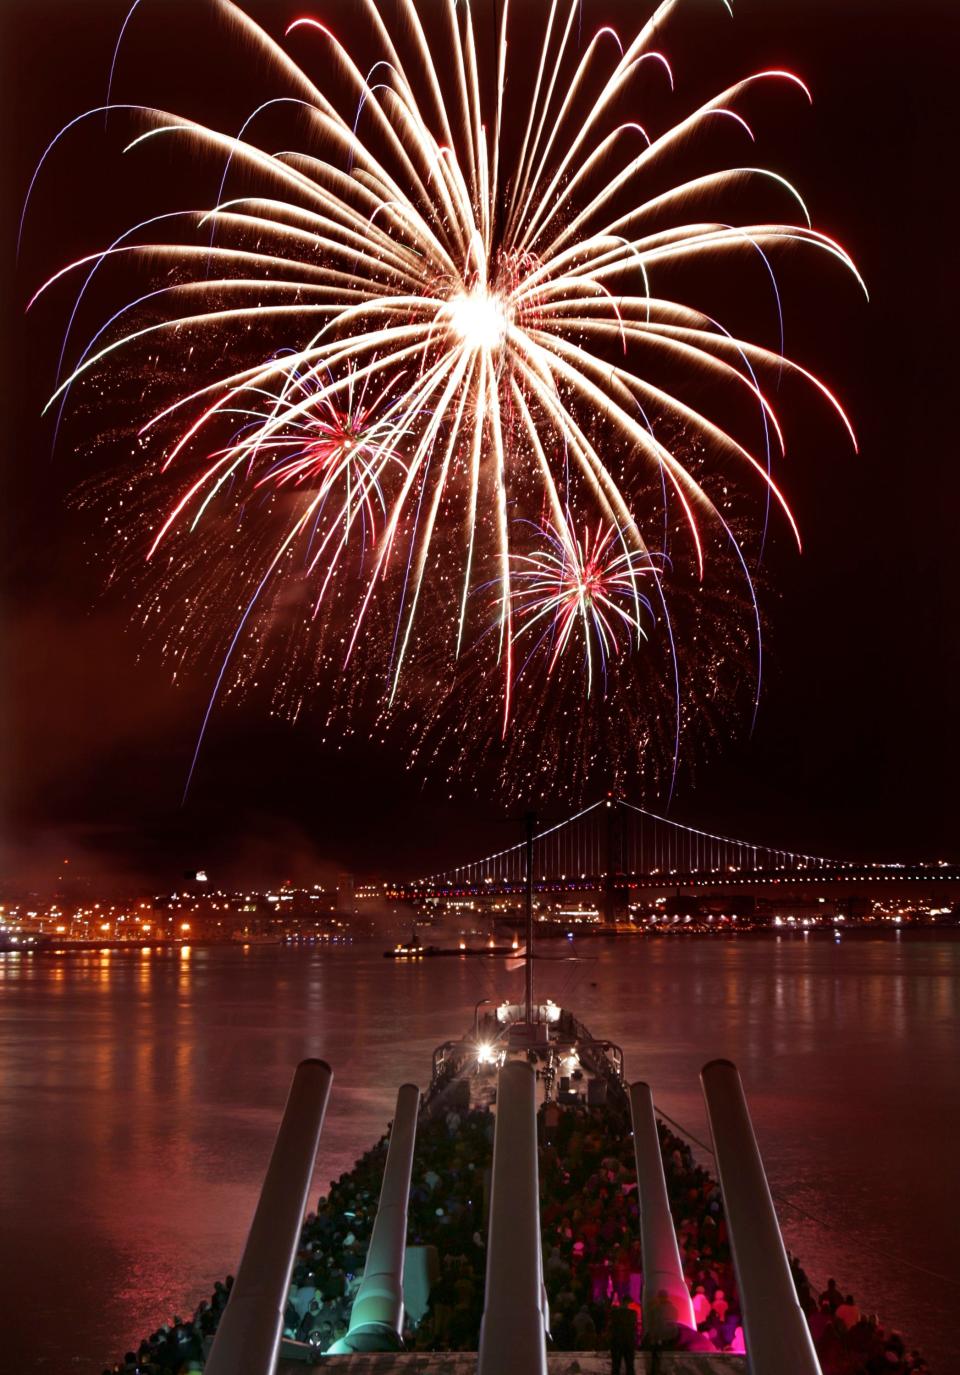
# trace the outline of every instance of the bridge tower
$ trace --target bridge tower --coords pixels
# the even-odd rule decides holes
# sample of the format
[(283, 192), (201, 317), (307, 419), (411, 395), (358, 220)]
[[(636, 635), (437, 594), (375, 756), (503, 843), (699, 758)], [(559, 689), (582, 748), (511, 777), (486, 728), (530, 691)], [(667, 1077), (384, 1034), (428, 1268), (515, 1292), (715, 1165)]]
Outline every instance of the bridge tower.
[(603, 918), (605, 923), (612, 926), (627, 916), (628, 890), (625, 871), (623, 821), (623, 812), (618, 799), (612, 795), (607, 798), (606, 809), (605, 865), (602, 895)]

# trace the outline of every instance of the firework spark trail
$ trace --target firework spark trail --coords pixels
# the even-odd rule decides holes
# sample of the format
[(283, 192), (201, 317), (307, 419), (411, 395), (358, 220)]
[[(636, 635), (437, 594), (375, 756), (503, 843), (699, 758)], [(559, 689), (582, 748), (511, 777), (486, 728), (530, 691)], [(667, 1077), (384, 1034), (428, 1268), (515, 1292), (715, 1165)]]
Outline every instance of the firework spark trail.
[[(800, 78), (786, 70), (763, 70), (736, 82), (665, 130), (614, 113), (646, 73), (673, 89), (673, 67), (651, 44), (677, 7), (666, 0), (628, 41), (604, 25), (578, 50), (580, 0), (549, 0), (531, 86), (509, 85), (510, 0), (503, 5), (492, 65), (481, 60), (477, 18), (468, 2), (431, 15), (429, 34), (413, 0), (398, 0), (402, 23), (393, 28), (373, 0), (360, 5), (382, 54), (366, 73), (322, 19), (301, 16), (286, 31), (331, 72), (324, 90), (232, 0), (211, 0), (233, 30), (249, 41), (292, 93), (260, 102), (232, 135), (160, 109), (110, 102), (120, 48), (138, 0), (123, 25), (113, 57), (107, 103), (93, 111), (134, 124), (124, 155), (138, 158), (161, 139), (175, 157), (206, 158), (221, 169), (215, 205), (154, 215), (52, 275), (30, 302), (79, 271), (85, 274), (64, 334), (62, 365), (82, 300), (96, 275), (133, 266), (177, 275), (111, 314), (58, 381), (48, 406), (148, 346), (168, 351), (183, 337), (218, 355), (197, 380), (145, 419), (140, 436), (166, 446), (161, 471), (194, 468), (152, 533), (149, 554), (204, 527), (237, 481), (275, 503), (273, 544), (257, 551), (268, 569), (233, 633), (204, 726), (239, 638), (272, 574), (298, 537), (307, 540), (307, 571), (319, 580), (311, 615), (319, 618), (358, 519), (366, 532), (343, 662), (349, 663), (377, 601), (389, 602), (395, 622), (386, 696), (392, 704), (419, 640), (415, 629), (438, 566), (458, 584), (454, 661), (471, 640), (471, 598), (489, 556), (497, 569), (497, 659), (502, 685), (502, 735), (510, 728), (514, 641), (547, 614), (547, 565), (571, 595), (550, 605), (557, 619), (548, 674), (581, 627), (589, 695), (596, 652), (604, 664), (644, 636), (637, 578), (652, 579), (672, 647), (664, 562), (651, 555), (644, 532), (651, 513), (639, 501), (652, 475), (662, 485), (665, 534), (674, 515), (684, 524), (702, 581), (714, 533), (732, 544), (754, 606), (759, 665), (759, 615), (748, 563), (710, 463), (693, 470), (669, 429), (756, 478), (800, 540), (786, 495), (772, 474), (771, 431), (783, 453), (784, 435), (763, 378), (791, 374), (819, 392), (856, 442), (849, 420), (831, 389), (783, 351), (783, 315), (771, 257), (778, 247), (811, 249), (861, 278), (843, 246), (814, 228), (801, 194), (777, 171), (741, 165), (686, 177), (650, 196), (643, 187), (696, 136), (727, 125), (753, 140), (754, 130), (734, 106), (746, 91), (775, 82), (811, 94)], [(740, 337), (718, 320), (655, 290), (653, 278), (697, 261), (726, 268), (745, 251), (759, 255), (773, 285), (780, 338), (777, 351)], [(683, 393), (699, 371), (747, 398), (760, 420), (763, 456)], [(800, 209), (801, 223), (732, 224), (714, 208), (749, 183)], [(271, 154), (252, 141), (261, 113), (292, 105), (307, 123), (309, 142), (296, 150)], [(600, 560), (611, 591), (583, 600), (584, 569)], [(199, 242), (139, 241), (174, 221), (200, 235)], [(40, 170), (78, 116), (48, 145), (28, 190), (28, 205)], [(228, 198), (227, 182), (235, 169), (253, 191)], [(213, 435), (240, 416), (243, 424), (228, 443)], [(286, 335), (256, 357), (258, 333)], [(528, 548), (533, 528), (548, 545)]]

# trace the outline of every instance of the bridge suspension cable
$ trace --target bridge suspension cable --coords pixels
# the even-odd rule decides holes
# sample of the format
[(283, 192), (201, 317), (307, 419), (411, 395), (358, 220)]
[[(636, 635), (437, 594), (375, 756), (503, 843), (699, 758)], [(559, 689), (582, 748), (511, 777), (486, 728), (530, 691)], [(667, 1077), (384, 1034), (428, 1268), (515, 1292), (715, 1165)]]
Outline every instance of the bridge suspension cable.
[[(534, 842), (534, 881), (567, 881), (620, 874), (725, 874), (749, 872), (794, 871), (812, 868), (834, 872), (851, 867), (847, 862), (752, 842), (691, 826), (620, 798), (603, 798), (537, 833)], [(425, 888), (522, 885), (525, 875), (525, 841), (521, 841), (479, 859), (423, 877), (413, 886)]]
[(713, 833), (681, 823), (645, 808), (631, 803), (625, 799), (618, 799), (618, 805), (660, 824), (717, 846), (731, 847), (738, 852), (750, 856), (756, 861), (759, 856), (774, 856), (788, 862), (834, 868), (843, 867), (843, 862), (819, 856), (756, 844), (736, 838)]
[[(490, 873), (506, 881), (522, 882), (524, 875), (524, 853), (527, 841), (520, 842), (493, 853), (482, 859), (430, 875), (417, 881), (418, 885), (429, 886), (445, 880), (455, 882), (459, 880), (472, 883), (479, 881)], [(601, 799), (559, 822), (537, 833), (535, 837), (535, 846), (566, 827), (572, 825), (604, 805), (606, 799)]]

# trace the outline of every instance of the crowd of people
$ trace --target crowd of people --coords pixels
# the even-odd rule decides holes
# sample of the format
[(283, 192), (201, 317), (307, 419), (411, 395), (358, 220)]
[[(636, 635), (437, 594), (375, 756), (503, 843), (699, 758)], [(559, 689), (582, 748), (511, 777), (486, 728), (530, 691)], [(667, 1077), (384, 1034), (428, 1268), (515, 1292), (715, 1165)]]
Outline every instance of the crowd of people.
[(104, 1370), (103, 1375), (168, 1375), (202, 1371), (221, 1315), (226, 1305), (234, 1279), (229, 1274), (224, 1282), (217, 1281), (210, 1299), (201, 1301), (190, 1320), (186, 1321), (180, 1316), (173, 1317), (170, 1323), (162, 1325), (150, 1336), (141, 1342), (137, 1351), (127, 1351), (123, 1362)]
[[(644, 1341), (641, 1299), (643, 1278), (633, 1144), (625, 1109), (612, 1105), (601, 1109), (582, 1106), (541, 1111), (541, 1217), (544, 1246), (544, 1278), (550, 1302), (552, 1335), (556, 1347), (587, 1350), (614, 1348), (625, 1308), (634, 1311), (638, 1345)], [(660, 1123), (659, 1132), (666, 1182), (685, 1277), (691, 1295), (696, 1331), (675, 1325), (670, 1344), (674, 1349), (744, 1352), (745, 1348), (738, 1292), (719, 1186), (694, 1158), (689, 1144)], [(928, 1366), (917, 1351), (908, 1351), (899, 1333), (884, 1331), (875, 1316), (862, 1313), (851, 1295), (841, 1293), (832, 1279), (823, 1294), (816, 1294), (797, 1259), (790, 1258), (797, 1291), (825, 1375), (928, 1375)]]
[[(626, 1104), (615, 1099), (602, 1107), (546, 1105), (540, 1112), (540, 1193), (544, 1282), (549, 1300), (552, 1345), (559, 1350), (610, 1350), (615, 1372), (621, 1360), (630, 1372), (634, 1347), (645, 1344), (641, 1302), (643, 1275), (636, 1180)], [(439, 1104), (423, 1114), (418, 1128), (409, 1204), (408, 1245), (428, 1248), (434, 1266), (423, 1312), (408, 1316), (407, 1345), (416, 1350), (477, 1350), (482, 1311), (486, 1260), (486, 1218), (495, 1121), (491, 1110)], [(374, 1222), (387, 1147), (386, 1136), (335, 1182), (304, 1225), (284, 1316), (283, 1335), (325, 1351), (346, 1333)], [(737, 1287), (718, 1185), (694, 1159), (689, 1145), (659, 1124), (666, 1182), (697, 1329), (669, 1322), (647, 1337), (678, 1350), (743, 1352), (744, 1339)], [(908, 1352), (898, 1333), (887, 1333), (832, 1281), (818, 1294), (796, 1260), (791, 1259), (796, 1287), (825, 1375), (927, 1375), (928, 1368), (917, 1352)], [(187, 1320), (176, 1316), (104, 1375), (182, 1375), (201, 1370), (234, 1281), (228, 1276)]]
[(852, 1294), (842, 1292), (833, 1278), (828, 1279), (827, 1288), (817, 1295), (797, 1258), (791, 1257), (791, 1266), (799, 1300), (806, 1315), (824, 1375), (909, 1375), (929, 1375), (929, 1366), (917, 1350), (908, 1351), (902, 1336), (896, 1331), (884, 1332), (876, 1316), (863, 1313)]
[[(485, 1263), (484, 1204), (492, 1152), (494, 1121), (490, 1110), (451, 1109), (423, 1116), (418, 1127), (408, 1209), (407, 1246), (434, 1247), (437, 1264), (426, 1313), (405, 1333), (409, 1346), (421, 1349), (475, 1349), (482, 1308)], [(386, 1137), (347, 1175), (341, 1176), (305, 1227), (285, 1320), (285, 1334), (307, 1341), (314, 1332), (314, 1343), (323, 1350), (346, 1333), (352, 1301), (362, 1277), (364, 1259), (376, 1210), (386, 1148)]]
[[(630, 1308), (635, 1314), (638, 1343), (644, 1338), (641, 1307), (643, 1273), (639, 1234), (639, 1209), (632, 1143), (625, 1111), (613, 1105), (600, 1108), (581, 1106), (542, 1110), (540, 1165), (542, 1232), (545, 1252), (544, 1277), (550, 1304), (552, 1337), (560, 1349), (596, 1350), (611, 1344), (614, 1329), (624, 1321), (616, 1310)], [(686, 1144), (663, 1130), (661, 1140), (669, 1192), (699, 1330), (667, 1325), (669, 1345), (688, 1350), (743, 1351), (743, 1337), (722, 1217), (712, 1181), (694, 1164)]]

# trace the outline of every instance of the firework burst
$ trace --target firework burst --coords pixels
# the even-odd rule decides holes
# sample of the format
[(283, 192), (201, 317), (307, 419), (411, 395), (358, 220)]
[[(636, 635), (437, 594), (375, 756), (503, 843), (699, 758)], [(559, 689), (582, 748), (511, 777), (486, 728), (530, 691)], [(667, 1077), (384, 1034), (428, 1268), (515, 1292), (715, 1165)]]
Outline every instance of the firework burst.
[[(307, 577), (311, 618), (339, 617), (342, 670), (392, 623), (382, 667), (386, 703), (419, 689), (424, 656), (443, 631), (454, 663), (488, 632), (474, 614), (476, 588), (494, 583), (501, 737), (510, 731), (515, 694), (529, 677), (514, 661), (514, 646), (550, 618), (548, 673), (579, 636), (587, 680), (657, 620), (673, 642), (661, 523), (686, 541), (701, 582), (712, 546), (732, 543), (755, 610), (751, 577), (724, 498), (731, 468), (750, 476), (800, 535), (772, 468), (784, 439), (766, 382), (795, 374), (823, 398), (854, 437), (841, 405), (817, 377), (779, 350), (742, 338), (668, 286), (691, 263), (728, 271), (735, 259), (759, 261), (775, 286), (769, 254), (797, 247), (839, 262), (860, 280), (846, 250), (813, 227), (798, 192), (771, 170), (740, 164), (660, 184), (691, 142), (723, 126), (754, 137), (737, 105), (752, 87), (777, 84), (810, 95), (790, 71), (763, 70), (735, 83), (662, 130), (619, 118), (625, 103), (656, 112), (656, 87), (673, 88), (671, 65), (653, 45), (676, 5), (666, 0), (626, 42), (607, 26), (580, 40), (580, 0), (552, 0), (539, 8), (540, 40), (530, 72), (507, 60), (516, 7), (505, 1), (495, 26), (484, 7), (451, 4), (423, 16), (413, 0), (399, 0), (396, 25), (374, 0), (358, 3), (380, 55), (366, 72), (321, 18), (296, 18), (286, 36), (303, 50), (304, 68), (230, 0), (210, 0), (288, 89), (257, 107), (235, 134), (156, 109), (108, 103), (111, 128), (132, 121), (126, 156), (145, 157), (153, 146), (218, 169), (220, 194), (212, 205), (161, 214), (127, 229), (103, 251), (61, 268), (40, 291), (84, 273), (81, 297), (99, 274), (134, 266), (151, 286), (111, 316), (66, 369), (49, 403), (60, 408), (73, 390), (151, 353), (194, 352), (204, 374), (157, 401), (138, 426), (168, 505), (143, 542), (147, 562), (214, 527), (246, 500), (266, 499), (272, 520), (255, 522), (259, 546), (246, 554), (251, 600), (232, 626), (214, 697), (249, 617), (293, 567)], [(791, 218), (744, 225), (729, 222), (731, 196), (752, 183)], [(701, 399), (704, 375), (750, 406), (750, 432), (708, 414)], [(299, 117), (299, 146), (270, 152), (254, 137), (269, 108)], [(681, 714), (677, 657), (672, 657), (675, 769)], [(330, 597), (345, 559), (356, 595)], [(714, 462), (686, 462), (691, 442)], [(303, 69), (314, 63), (326, 73), (321, 87)]]
[(648, 638), (642, 621), (645, 615), (649, 626), (653, 616), (650, 600), (639, 590), (645, 580), (652, 580), (656, 570), (649, 556), (623, 546), (619, 529), (599, 523), (593, 530), (586, 526), (579, 536), (571, 519), (558, 529), (550, 524), (542, 529), (543, 545), (532, 553), (516, 555), (514, 576), (517, 631), (515, 637), (535, 635), (531, 657), (541, 648), (548, 650), (547, 674), (552, 674), (561, 655), (580, 641), (586, 666), (586, 691), (592, 692), (594, 669), (597, 664), (605, 679), (608, 660)]

